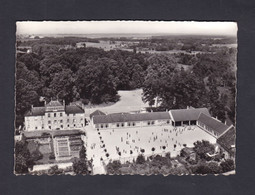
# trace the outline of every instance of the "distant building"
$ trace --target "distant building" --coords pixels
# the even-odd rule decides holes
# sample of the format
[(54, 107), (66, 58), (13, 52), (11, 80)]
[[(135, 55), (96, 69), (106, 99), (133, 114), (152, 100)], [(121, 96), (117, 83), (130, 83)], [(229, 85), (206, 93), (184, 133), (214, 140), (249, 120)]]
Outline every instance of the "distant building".
[(46, 103), (44, 107), (34, 107), (32, 106), (31, 110), (26, 113), (25, 116), (25, 131), (49, 130), (59, 130), (78, 129), (82, 129), (85, 125), (85, 113), (83, 108), (77, 105), (65, 105), (64, 101), (63, 104), (58, 101), (54, 101), (52, 100), (47, 105)]
[(17, 53), (32, 53), (32, 47), (28, 46), (18, 46), (17, 49)]

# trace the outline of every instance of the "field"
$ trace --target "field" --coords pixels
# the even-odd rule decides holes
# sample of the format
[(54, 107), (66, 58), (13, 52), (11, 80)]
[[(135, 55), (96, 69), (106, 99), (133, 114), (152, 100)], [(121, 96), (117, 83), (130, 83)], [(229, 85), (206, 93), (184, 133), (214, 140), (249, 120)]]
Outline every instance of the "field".
[(150, 156), (154, 154), (164, 154), (169, 152), (172, 158), (176, 156), (180, 153), (180, 150), (186, 146), (189, 147), (193, 147), (193, 143), (199, 140), (207, 140), (212, 143), (216, 143), (216, 139), (198, 127), (194, 126), (180, 127), (176, 128), (170, 125), (161, 126), (129, 128), (117, 129), (101, 130), (97, 132), (93, 129), (88, 129), (87, 133), (89, 138), (87, 144), (87, 151), (88, 159), (93, 159), (93, 163), (94, 167), (99, 171), (94, 174), (104, 173), (101, 167), (101, 173), (100, 170), (100, 166), (102, 167), (102, 161), (106, 164), (111, 160), (119, 160), (123, 163), (127, 161), (132, 161), (137, 158), (138, 154), (143, 154), (145, 156)]
[(117, 102), (111, 105), (100, 105), (94, 106), (88, 107), (90, 106), (85, 107), (86, 110), (85, 115), (87, 117), (93, 112), (96, 110), (101, 110), (101, 111), (106, 113), (107, 114), (123, 112), (125, 112), (140, 111), (142, 108), (150, 106), (148, 104), (143, 102), (142, 99), (142, 89), (135, 89), (137, 90), (126, 91), (122, 90), (118, 91), (118, 95), (120, 95), (120, 100)]

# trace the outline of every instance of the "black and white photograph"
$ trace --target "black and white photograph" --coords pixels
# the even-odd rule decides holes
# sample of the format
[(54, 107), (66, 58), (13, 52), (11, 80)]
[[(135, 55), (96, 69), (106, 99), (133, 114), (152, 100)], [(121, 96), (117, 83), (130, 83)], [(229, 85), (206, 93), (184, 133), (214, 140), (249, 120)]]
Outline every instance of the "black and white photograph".
[(237, 37), (237, 22), (183, 21), (17, 21), (16, 27), (15, 107), (14, 158), (14, 175), (21, 175), (171, 175), (236, 175), (236, 129)]

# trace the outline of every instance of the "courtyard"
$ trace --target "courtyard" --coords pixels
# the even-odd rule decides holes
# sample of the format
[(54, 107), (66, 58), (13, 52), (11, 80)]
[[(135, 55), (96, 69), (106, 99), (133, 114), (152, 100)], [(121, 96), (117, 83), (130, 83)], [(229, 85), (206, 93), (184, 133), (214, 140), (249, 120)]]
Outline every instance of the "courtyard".
[(93, 159), (93, 163), (94, 174), (104, 174), (105, 172), (103, 167), (111, 161), (115, 160), (119, 160), (123, 163), (127, 162), (127, 161), (131, 162), (136, 159), (139, 154), (142, 154), (146, 157), (157, 154), (162, 155), (169, 153), (171, 157), (176, 157), (184, 147), (193, 147), (193, 143), (197, 141), (206, 140), (212, 143), (212, 144), (216, 143), (216, 139), (207, 133), (203, 130), (196, 126), (174, 127), (170, 125), (165, 125), (163, 126), (137, 127), (135, 128), (125, 128), (101, 130), (96, 130), (89, 126), (87, 129), (87, 134), (88, 138), (87, 143), (87, 156), (89, 160)]

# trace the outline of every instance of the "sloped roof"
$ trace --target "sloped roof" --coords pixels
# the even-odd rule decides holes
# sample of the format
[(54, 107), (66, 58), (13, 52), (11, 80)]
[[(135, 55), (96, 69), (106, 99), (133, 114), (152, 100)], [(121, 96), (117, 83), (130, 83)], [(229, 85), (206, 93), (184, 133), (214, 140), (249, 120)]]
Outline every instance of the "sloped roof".
[(57, 100), (51, 100), (47, 105), (46, 103), (46, 107), (50, 107), (59, 106), (64, 106)]
[(68, 114), (83, 113), (84, 113), (84, 110), (80, 107), (76, 105), (67, 105), (65, 108), (65, 112)]
[(90, 118), (92, 118), (94, 116), (103, 115), (107, 115), (105, 113), (99, 110), (98, 110), (94, 111), (94, 112), (90, 114)]
[(176, 122), (179, 121), (186, 121), (197, 120), (200, 114), (200, 113), (204, 113), (206, 115), (210, 116), (210, 114), (207, 108), (191, 108), (189, 109), (183, 109), (171, 110), (169, 111), (171, 116), (171, 119)]
[(235, 145), (236, 135), (236, 130), (234, 126), (232, 126), (227, 132), (217, 139), (217, 143), (222, 146), (225, 150), (231, 153), (233, 152), (231, 146), (234, 145)]
[(213, 118), (202, 113), (201, 113), (198, 119), (198, 121), (202, 122), (203, 123), (212, 129), (220, 135), (224, 132), (230, 127), (221, 122)]
[(120, 113), (105, 115), (101, 115), (95, 116), (94, 115), (93, 120), (95, 124), (102, 123), (115, 123), (120, 122), (145, 121), (155, 120), (170, 119), (170, 116), (168, 112), (153, 112), (151, 113), (142, 113), (134, 114), (124, 113)]
[[(33, 107), (32, 109), (25, 114), (25, 116), (41, 116), (45, 115), (45, 107)], [(69, 114), (84, 113), (84, 110), (80, 107), (76, 105), (69, 105), (65, 106), (65, 111), (68, 115)]]
[(45, 107), (33, 107), (32, 109), (25, 114), (25, 116), (43, 116), (45, 113)]

